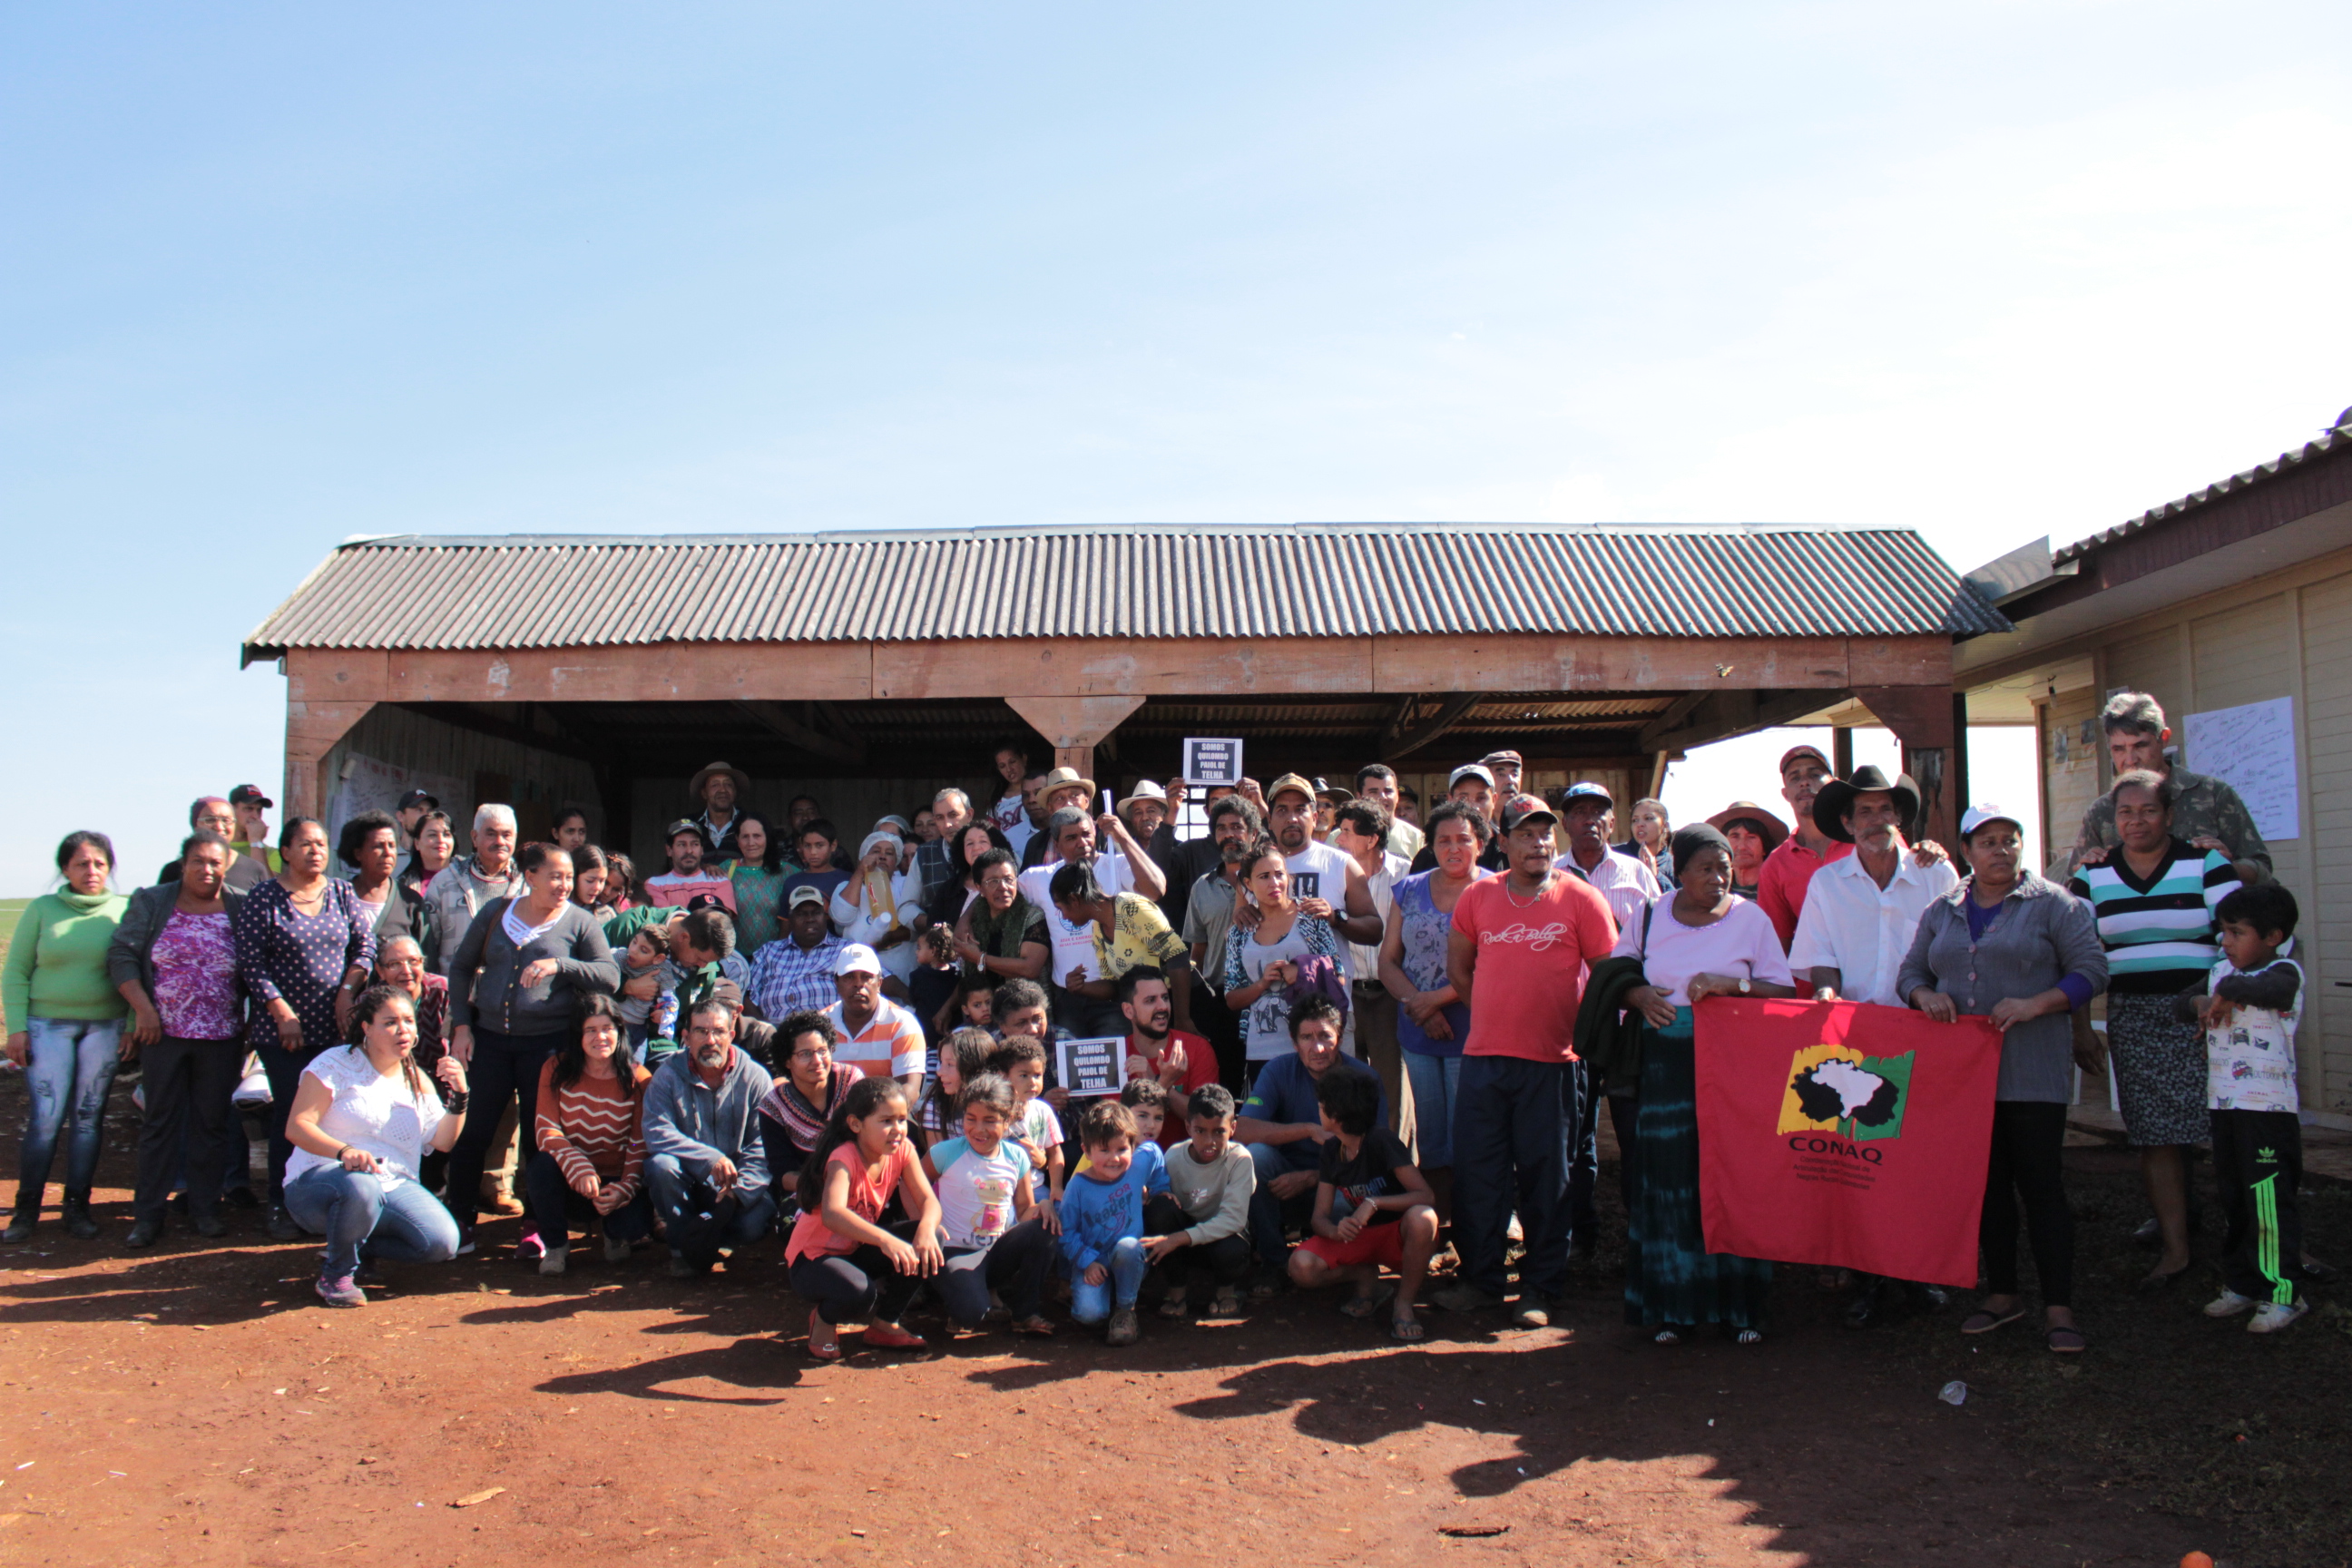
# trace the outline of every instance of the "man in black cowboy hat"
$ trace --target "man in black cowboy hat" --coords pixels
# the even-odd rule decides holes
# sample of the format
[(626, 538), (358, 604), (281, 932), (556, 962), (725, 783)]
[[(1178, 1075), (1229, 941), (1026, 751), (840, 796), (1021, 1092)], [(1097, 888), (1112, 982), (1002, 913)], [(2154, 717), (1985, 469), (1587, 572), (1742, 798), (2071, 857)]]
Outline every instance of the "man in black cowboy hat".
[[(1849, 779), (1823, 784), (1812, 803), (1812, 821), (1832, 842), (1852, 846), (1852, 852), (1828, 861), (1813, 875), (1801, 909), (1790, 951), (1790, 964), (1801, 986), (1810, 983), (1817, 1001), (1846, 1000), (1901, 1007), (1895, 984), (1925, 908), (1957, 889), (1959, 878), (1948, 860), (1921, 864), (1904, 838), (1919, 812), (1920, 792), (1907, 774), (1890, 779), (1876, 766), (1864, 766)], [(1847, 1326), (1863, 1329), (1876, 1321), (1886, 1280), (1857, 1272), (1844, 1314)], [(1906, 1283), (1902, 1287), (1915, 1306), (1939, 1306), (1943, 1297), (1933, 1287)]]
[(689, 795), (703, 806), (703, 813), (697, 823), (705, 839), (705, 858), (713, 861), (730, 858), (734, 854), (734, 837), (740, 820), (740, 806), (751, 792), (749, 775), (727, 762), (719, 761), (708, 764), (694, 776), (689, 785)]

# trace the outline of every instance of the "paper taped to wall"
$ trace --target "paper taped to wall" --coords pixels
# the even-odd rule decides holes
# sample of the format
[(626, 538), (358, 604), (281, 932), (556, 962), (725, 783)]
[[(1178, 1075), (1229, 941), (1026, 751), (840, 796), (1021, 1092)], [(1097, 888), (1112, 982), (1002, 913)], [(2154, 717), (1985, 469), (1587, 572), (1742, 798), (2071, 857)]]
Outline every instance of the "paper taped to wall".
[(2187, 715), (2183, 721), (2188, 768), (2228, 782), (2244, 801), (2265, 841), (2273, 844), (2299, 837), (2299, 798), (2292, 698), (2281, 699)]

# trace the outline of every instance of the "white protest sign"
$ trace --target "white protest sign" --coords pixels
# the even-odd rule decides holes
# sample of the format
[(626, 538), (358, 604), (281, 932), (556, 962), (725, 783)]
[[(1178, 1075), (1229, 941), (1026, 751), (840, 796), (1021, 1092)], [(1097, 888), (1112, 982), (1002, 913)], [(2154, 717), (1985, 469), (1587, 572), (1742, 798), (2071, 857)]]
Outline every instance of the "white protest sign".
[(2187, 764), (2192, 771), (2226, 780), (2244, 801), (2263, 839), (2273, 843), (2295, 839), (2301, 833), (2292, 698), (2281, 699), (2187, 715), (2184, 721)]
[(1204, 790), (1209, 787), (1238, 786), (1243, 776), (1243, 742), (1239, 739), (1187, 738), (1183, 742), (1181, 776), (1190, 790)]
[(1055, 1041), (1058, 1085), (1074, 1097), (1114, 1096), (1123, 1091), (1127, 1079), (1127, 1041), (1118, 1036)]

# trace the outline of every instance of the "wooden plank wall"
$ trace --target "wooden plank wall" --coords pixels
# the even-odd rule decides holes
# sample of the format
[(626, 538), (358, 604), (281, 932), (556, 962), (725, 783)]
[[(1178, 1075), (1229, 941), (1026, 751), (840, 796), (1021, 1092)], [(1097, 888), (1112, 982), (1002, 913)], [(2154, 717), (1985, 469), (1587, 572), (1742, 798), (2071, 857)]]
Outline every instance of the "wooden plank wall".
[(576, 802), (591, 808), (595, 831), (602, 832), (601, 804), (592, 770), (583, 762), (449, 725), (390, 703), (375, 705), (327, 754), (325, 769), (329, 781), (340, 779), (343, 761), (354, 752), (398, 766), (464, 781), (469, 798), (441, 802), (456, 826), (461, 853), (468, 848), (471, 815), (483, 801), (472, 798), (484, 775), (503, 776), (509, 783), (508, 797), (529, 837), (546, 831), (546, 816), (561, 805)]

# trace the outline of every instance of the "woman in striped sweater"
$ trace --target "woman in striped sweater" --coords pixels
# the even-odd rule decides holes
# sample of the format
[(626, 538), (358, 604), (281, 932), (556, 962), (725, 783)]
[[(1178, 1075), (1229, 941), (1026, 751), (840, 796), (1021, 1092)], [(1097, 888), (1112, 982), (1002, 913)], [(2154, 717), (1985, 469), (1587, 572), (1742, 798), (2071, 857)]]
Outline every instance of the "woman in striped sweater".
[(634, 1242), (650, 1234), (653, 1210), (641, 1179), (645, 1151), (642, 1122), (643, 1087), (652, 1075), (628, 1058), (617, 1005), (609, 995), (593, 994), (584, 999), (582, 1023), (541, 1068), (536, 1100), (535, 1129), (537, 1150), (525, 1172), (532, 1226), (545, 1247), (538, 1269), (542, 1276), (565, 1273), (571, 1225), (600, 1221), (607, 1262), (625, 1262)]
[(2200, 1026), (2175, 1018), (2174, 999), (2199, 986), (2218, 960), (2218, 905), (2241, 881), (2226, 854), (2182, 842), (2170, 831), (2174, 787), (2169, 777), (2143, 770), (2122, 773), (2109, 793), (2121, 848), (2099, 864), (2084, 864), (2068, 889), (2091, 903), (2108, 958), (2107, 1037), (2127, 1140), (2139, 1150), (2144, 1179), (2157, 1217), (2163, 1250), (2156, 1268), (2139, 1282), (2143, 1290), (2172, 1284), (2189, 1266), (2185, 1149), (2210, 1137), (2205, 1045)]

